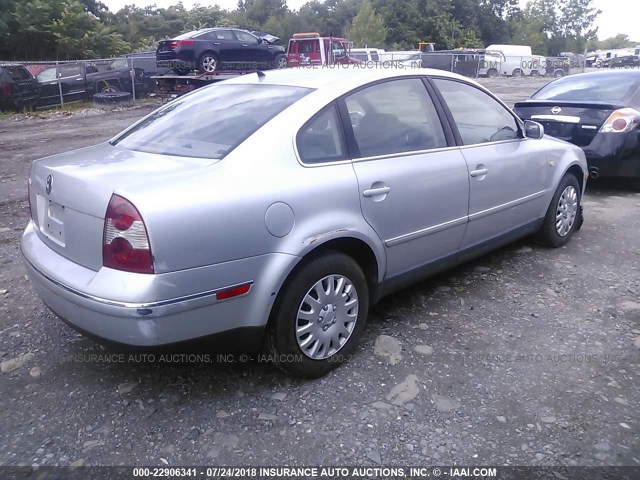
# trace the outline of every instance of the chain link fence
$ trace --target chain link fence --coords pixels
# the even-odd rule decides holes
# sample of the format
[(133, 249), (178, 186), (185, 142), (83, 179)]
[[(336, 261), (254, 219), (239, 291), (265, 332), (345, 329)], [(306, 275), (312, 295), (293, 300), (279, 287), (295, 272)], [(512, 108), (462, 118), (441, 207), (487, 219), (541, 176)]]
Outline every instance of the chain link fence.
[[(151, 77), (171, 73), (171, 66), (157, 67), (155, 52), (144, 52), (114, 58), (70, 61), (10, 62), (0, 61), (0, 111), (36, 110), (53, 107), (60, 107), (77, 102), (89, 102), (109, 104), (123, 104), (155, 93), (155, 80)], [(560, 77), (585, 71), (586, 59), (580, 55), (558, 57), (526, 56), (505, 56), (498, 52), (486, 50), (457, 50), (444, 52), (381, 52), (363, 61), (359, 66), (365, 68), (431, 68), (457, 73), (471, 78), (504, 76), (511, 77)], [(345, 67), (336, 63), (330, 66), (336, 68)]]
[(44, 61), (32, 62), (0, 61), (0, 110), (7, 111), (38, 110), (53, 107), (59, 107), (78, 102), (89, 102), (109, 104), (123, 104), (149, 95), (154, 92), (155, 82), (153, 76), (167, 73), (169, 69), (158, 69), (154, 52), (113, 58), (70, 61)]

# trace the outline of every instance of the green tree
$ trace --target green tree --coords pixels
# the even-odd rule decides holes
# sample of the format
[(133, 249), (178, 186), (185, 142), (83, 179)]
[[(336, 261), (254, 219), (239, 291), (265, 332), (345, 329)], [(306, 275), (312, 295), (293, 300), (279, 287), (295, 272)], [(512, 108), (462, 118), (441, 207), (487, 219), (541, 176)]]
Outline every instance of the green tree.
[(383, 45), (386, 39), (387, 33), (383, 17), (376, 13), (370, 2), (366, 1), (361, 7), (358, 13), (354, 18), (351, 26), (348, 31), (348, 37), (356, 47), (365, 47), (369, 46), (376, 47)]

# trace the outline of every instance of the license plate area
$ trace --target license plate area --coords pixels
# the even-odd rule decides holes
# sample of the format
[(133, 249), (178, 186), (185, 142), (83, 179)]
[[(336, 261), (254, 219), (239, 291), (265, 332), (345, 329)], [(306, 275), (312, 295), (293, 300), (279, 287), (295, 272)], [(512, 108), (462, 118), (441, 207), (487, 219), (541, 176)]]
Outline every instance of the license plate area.
[(55, 243), (63, 247), (65, 246), (65, 230), (64, 225), (65, 207), (38, 194), (37, 199), (38, 215), (40, 231), (49, 239)]

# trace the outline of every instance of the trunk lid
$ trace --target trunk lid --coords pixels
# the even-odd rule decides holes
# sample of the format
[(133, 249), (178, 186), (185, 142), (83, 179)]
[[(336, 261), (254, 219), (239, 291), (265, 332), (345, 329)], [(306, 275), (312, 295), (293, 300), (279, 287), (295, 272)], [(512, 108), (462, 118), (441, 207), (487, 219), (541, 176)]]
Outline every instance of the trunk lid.
[(166, 156), (128, 150), (106, 143), (34, 161), (31, 172), (30, 204), (34, 223), (39, 236), (50, 248), (71, 261), (97, 271), (102, 267), (102, 242), (105, 213), (112, 194), (118, 189), (128, 189), (139, 192), (148, 184), (212, 164), (217, 160), (172, 156)]
[(618, 105), (603, 103), (597, 103), (550, 101), (534, 101), (519, 102), (514, 105), (514, 112), (523, 119), (536, 121), (544, 126), (546, 134), (572, 143), (582, 147), (589, 145), (611, 113), (615, 110), (623, 107)]

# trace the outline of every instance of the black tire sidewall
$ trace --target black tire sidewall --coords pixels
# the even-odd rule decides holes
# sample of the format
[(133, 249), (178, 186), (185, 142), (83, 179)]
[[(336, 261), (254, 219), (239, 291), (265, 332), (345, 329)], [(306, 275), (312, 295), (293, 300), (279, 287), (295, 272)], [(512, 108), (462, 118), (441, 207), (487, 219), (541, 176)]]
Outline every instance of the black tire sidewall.
[[(582, 194), (578, 179), (572, 173), (567, 173), (562, 179), (558, 186), (546, 213), (543, 224), (537, 236), (537, 240), (543, 245), (555, 248), (560, 247), (568, 243), (575, 231), (581, 226), (579, 217), (581, 208)], [(555, 224), (556, 223), (555, 216), (559, 200), (562, 193), (568, 186), (572, 186), (576, 189), (578, 197), (577, 214), (573, 224), (569, 232), (564, 236), (560, 236), (557, 232)]]
[[(268, 333), (269, 353), (273, 356), (272, 360), (280, 368), (291, 374), (305, 378), (317, 378), (327, 373), (349, 358), (365, 326), (369, 303), (369, 295), (366, 278), (358, 264), (351, 257), (339, 252), (330, 252), (309, 260), (298, 266), (285, 283), (277, 300)], [(303, 353), (297, 343), (295, 332), (296, 315), (303, 298), (314, 284), (330, 274), (339, 274), (349, 279), (356, 289), (359, 305), (356, 325), (346, 344), (334, 355), (324, 360), (313, 360)], [(296, 357), (294, 362), (285, 360), (292, 355)]]

